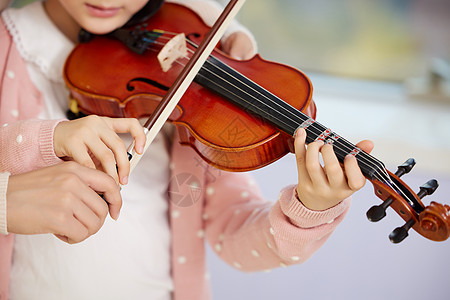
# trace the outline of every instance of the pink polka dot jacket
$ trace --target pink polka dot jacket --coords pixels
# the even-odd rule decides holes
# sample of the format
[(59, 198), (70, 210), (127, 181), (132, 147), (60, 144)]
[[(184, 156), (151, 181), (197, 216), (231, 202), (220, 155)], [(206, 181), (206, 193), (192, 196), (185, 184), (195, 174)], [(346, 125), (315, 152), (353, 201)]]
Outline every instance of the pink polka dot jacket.
[[(311, 211), (304, 207), (296, 198), (293, 186), (282, 189), (276, 202), (264, 200), (252, 178), (247, 173), (232, 173), (217, 170), (201, 161), (193, 149), (174, 142), (171, 151), (171, 181), (169, 185), (172, 271), (174, 286), (173, 299), (192, 299), (201, 300), (210, 298), (209, 286), (205, 260), (205, 242), (208, 242), (219, 257), (232, 266), (243, 271), (252, 272), (301, 263), (309, 258), (327, 239), (342, 220), (348, 210), (350, 203), (349, 199), (326, 211)], [(9, 172), (15, 174), (61, 162), (53, 153), (53, 131), (58, 121), (29, 120), (36, 116), (42, 104), (39, 94), (28, 77), (25, 66), (4, 28), (0, 23), (0, 125), (9, 124), (0, 128), (0, 172)], [(8, 299), (9, 273), (12, 262), (13, 234), (0, 234), (0, 299)]]

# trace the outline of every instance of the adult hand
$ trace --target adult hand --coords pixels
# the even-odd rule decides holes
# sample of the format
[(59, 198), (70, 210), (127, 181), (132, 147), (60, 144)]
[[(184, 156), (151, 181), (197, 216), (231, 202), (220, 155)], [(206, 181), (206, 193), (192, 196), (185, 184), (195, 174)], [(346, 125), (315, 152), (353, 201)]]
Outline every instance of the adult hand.
[[(20, 234), (35, 234), (52, 233), (62, 240), (70, 244), (81, 242), (98, 231), (103, 224), (108, 212), (114, 220), (118, 218), (122, 202), (118, 186), (112, 177), (101, 171), (86, 167), (74, 162), (65, 162), (60, 164), (21, 174), (10, 176), (6, 195), (7, 201), (7, 226), (8, 232)], [(98, 195), (103, 195), (104, 199)]]

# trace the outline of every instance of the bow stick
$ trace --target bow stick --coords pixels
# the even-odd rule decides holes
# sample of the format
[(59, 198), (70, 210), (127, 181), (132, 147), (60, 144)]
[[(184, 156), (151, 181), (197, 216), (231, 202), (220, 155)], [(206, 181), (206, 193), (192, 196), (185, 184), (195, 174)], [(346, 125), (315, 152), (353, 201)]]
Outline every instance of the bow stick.
[(233, 19), (246, 0), (230, 0), (230, 1), (212, 27), (202, 42), (189, 61), (178, 76), (174, 83), (160, 102), (153, 113), (144, 125), (144, 129), (146, 132), (146, 143), (142, 154), (136, 153), (134, 149), (134, 141), (129, 148), (131, 152), (130, 167), (130, 174), (137, 164), (165, 123), (198, 72), (215, 47)]

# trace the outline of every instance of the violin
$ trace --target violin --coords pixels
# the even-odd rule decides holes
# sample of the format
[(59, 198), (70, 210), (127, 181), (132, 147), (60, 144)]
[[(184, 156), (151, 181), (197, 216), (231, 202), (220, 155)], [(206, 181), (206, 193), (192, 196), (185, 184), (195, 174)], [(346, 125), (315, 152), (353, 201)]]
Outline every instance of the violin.
[[(392, 232), (389, 237), (393, 243), (399, 243), (407, 237), (411, 228), (423, 236), (434, 241), (444, 241), (450, 236), (450, 206), (433, 202), (426, 207), (421, 200), (424, 196), (432, 194), (439, 185), (434, 179), (421, 186), (417, 194), (401, 180), (401, 176), (411, 171), (416, 162), (411, 158), (401, 165), (395, 173), (388, 171), (383, 163), (315, 120), (316, 107), (312, 97), (313, 88), (310, 80), (302, 71), (283, 64), (265, 60), (258, 55), (247, 61), (237, 61), (219, 50), (221, 45), (217, 45), (200, 70), (168, 119), (177, 126), (181, 144), (193, 147), (203, 160), (215, 167), (229, 171), (248, 171), (263, 167), (294, 151), (293, 136), (298, 128), (305, 128), (308, 143), (318, 140), (331, 144), (340, 162), (349, 154), (354, 155), (365, 177), (373, 184), (376, 196), (383, 201), (381, 205), (373, 206), (367, 213), (368, 220), (375, 222), (381, 220), (390, 206), (406, 223)], [(88, 36), (76, 46), (67, 59), (64, 68), (64, 78), (71, 92), (70, 107), (73, 114), (80, 115), (94, 114), (111, 117), (124, 117), (143, 118), (151, 115), (209, 29), (199, 16), (184, 6), (165, 2), (157, 13), (140, 25), (121, 29), (107, 36)], [(178, 33), (185, 33), (188, 56), (176, 60), (168, 70), (163, 71), (157, 57), (163, 47)]]

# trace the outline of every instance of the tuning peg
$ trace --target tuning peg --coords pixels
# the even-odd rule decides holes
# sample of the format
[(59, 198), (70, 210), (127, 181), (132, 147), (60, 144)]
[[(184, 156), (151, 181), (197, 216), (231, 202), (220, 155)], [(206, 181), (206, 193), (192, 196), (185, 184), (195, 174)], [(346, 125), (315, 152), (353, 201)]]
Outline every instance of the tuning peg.
[(426, 196), (429, 195), (433, 194), (438, 187), (439, 185), (437, 181), (438, 180), (433, 179), (431, 180), (430, 180), (426, 183), (421, 186), (420, 185), (420, 190), (418, 194), (417, 194), (420, 199), (421, 199)]
[(397, 167), (399, 168), (395, 174), (396, 176), (400, 177), (405, 174), (409, 173), (415, 165), (416, 163), (414, 159), (415, 158), (410, 158), (401, 165)]
[(386, 210), (393, 202), (393, 198), (389, 198), (381, 204), (379, 205), (372, 206), (366, 213), (366, 215), (369, 221), (373, 222), (377, 222), (384, 218), (386, 215)]
[(401, 242), (408, 236), (408, 232), (410, 228), (414, 225), (415, 221), (412, 219), (411, 219), (401, 227), (399, 227), (393, 230), (392, 232), (389, 236), (389, 238), (392, 243), (396, 243), (396, 244)]

